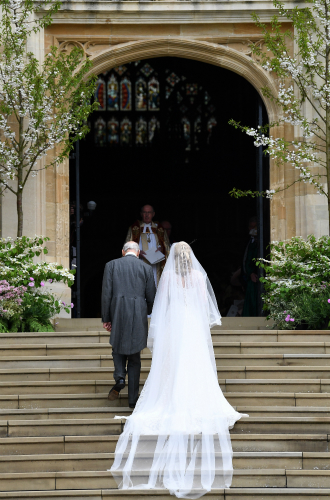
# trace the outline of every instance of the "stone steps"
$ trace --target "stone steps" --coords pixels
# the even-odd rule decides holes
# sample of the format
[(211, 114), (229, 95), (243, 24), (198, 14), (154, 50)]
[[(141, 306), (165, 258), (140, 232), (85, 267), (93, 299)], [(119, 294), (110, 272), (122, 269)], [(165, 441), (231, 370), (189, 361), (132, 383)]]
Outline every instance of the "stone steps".
[[(274, 325), (272, 321), (267, 321), (265, 317), (255, 317), (231, 318), (223, 317), (221, 327), (218, 326), (214, 327), (214, 330), (230, 331), (235, 330), (266, 330)], [(70, 318), (72, 319), (56, 318), (56, 333), (59, 332), (86, 331), (92, 331), (103, 330), (101, 318)]]
[[(85, 419), (73, 418), (57, 419), (49, 418), (40, 420), (16, 420), (18, 419), (0, 421), (0, 437), (20, 437), (33, 436), (37, 437), (48, 436), (64, 436), (62, 435), (75, 436), (84, 435), (88, 436), (97, 435), (115, 435), (120, 433), (125, 420), (109, 418), (99, 418)], [(277, 432), (281, 433), (312, 434), (326, 434), (330, 429), (330, 417), (301, 416), (291, 417), (284, 416), (276, 417), (245, 417), (237, 422), (231, 434), (250, 433), (263, 433), (267, 434)]]
[[(64, 490), (68, 489), (72, 490), (91, 489), (113, 489), (117, 487), (110, 471), (68, 471), (66, 472), (42, 472), (20, 473), (6, 473), (0, 474), (0, 491), (6, 491), (29, 490), (33, 480), (33, 486), (35, 490)], [(278, 469), (268, 469), (244, 470), (235, 469), (233, 479), (232, 488), (267, 488), (271, 487), (282, 488), (286, 487), (291, 488), (299, 487), (310, 488), (314, 484), (321, 488), (330, 488), (330, 471), (326, 470), (320, 471), (309, 471)]]
[[(0, 438), (1, 455), (17, 455), (46, 454), (53, 453), (57, 454), (88, 453), (105, 453), (114, 452), (116, 444), (118, 439), (118, 435), (106, 435), (50, 436), (49, 435), (42, 437), (4, 437)], [(273, 434), (256, 434), (250, 433), (238, 434), (232, 433), (232, 443), (234, 452), (269, 452), (273, 451), (282, 452), (330, 452), (330, 434), (299, 434), (295, 433), (291, 434), (282, 434), (273, 432)]]
[[(117, 415), (129, 415), (126, 386), (117, 401), (109, 402), (107, 398), (108, 392), (113, 385), (113, 361), (106, 331), (86, 331), (27, 334), (0, 334), (0, 499), (32, 498), (36, 500), (65, 499), (111, 500), (167, 499), (171, 496), (165, 491), (118, 491), (110, 473), (106, 469), (110, 468), (116, 443), (124, 421), (112, 418)], [(310, 332), (284, 332), (273, 330), (251, 330), (212, 330), (219, 381), (226, 398), (240, 412), (250, 414), (250, 418), (241, 419), (231, 432), (234, 455), (234, 478), (231, 490), (216, 490), (205, 496), (213, 500), (301, 500), (312, 500), (330, 498), (330, 331)], [(141, 389), (150, 368), (151, 354), (146, 348), (142, 354)]]
[[(118, 399), (110, 403), (107, 398), (108, 392), (103, 393), (73, 394), (34, 394), (4, 395), (0, 396), (0, 409), (25, 409), (48, 408), (66, 408), (70, 409), (74, 408), (105, 407), (127, 407), (128, 403), (127, 394), (121, 394)], [(324, 393), (280, 393), (272, 392), (266, 393), (228, 392), (224, 392), (224, 395), (231, 405), (238, 408), (253, 407), (259, 408), (272, 406), (277, 412), (277, 407), (311, 407), (317, 409), (330, 406), (330, 394)]]
[[(52, 499), (61, 500), (115, 500), (119, 499), (124, 500), (167, 500), (171, 497), (163, 490), (141, 491), (119, 491), (112, 489), (95, 489), (90, 490), (82, 490), (30, 491), (12, 492), (0, 493), (0, 499), (13, 500), (21, 499), (46, 500)], [(206, 500), (310, 500), (324, 500), (330, 497), (330, 489), (308, 488), (291, 488), (232, 488), (228, 490), (216, 489), (205, 495)]]
[[(0, 369), (0, 383), (17, 381), (22, 382), (50, 381), (77, 380), (104, 380), (111, 381), (113, 378), (113, 366), (106, 367), (46, 368), (14, 368)], [(233, 378), (238, 379), (281, 379), (330, 379), (330, 366), (251, 366), (217, 366), (218, 377), (220, 380)], [(150, 372), (150, 367), (141, 367), (141, 377), (146, 378)], [(222, 362), (218, 358), (217, 363)]]
[[(55, 368), (64, 368), (68, 370), (94, 368), (113, 368), (113, 360), (111, 355), (99, 355), (70, 355), (28, 356), (0, 356), (0, 373), (6, 374), (5, 370), (21, 370), (21, 374), (30, 372), (27, 370), (45, 370)], [(263, 369), (274, 367), (306, 367), (310, 368), (319, 367), (326, 368), (330, 366), (330, 354), (283, 354), (216, 354), (215, 357), (217, 365), (220, 369), (228, 367), (233, 368), (247, 368), (251, 369), (254, 367)], [(150, 368), (151, 364), (151, 354), (141, 354), (141, 364), (142, 368)]]
[[(215, 354), (330, 354), (330, 342), (325, 341), (321, 342), (258, 342), (245, 342), (224, 341), (220, 342), (213, 342), (214, 350)], [(3, 357), (51, 356), (92, 355), (107, 355), (111, 354), (111, 347), (109, 343), (79, 343), (78, 342), (71, 344), (23, 344), (6, 344), (1, 346), (0, 352), (0, 356)], [(142, 352), (147, 353), (147, 348)]]
[[(233, 342), (326, 342), (330, 342), (330, 332), (325, 330), (318, 331), (300, 330), (283, 331), (279, 330), (231, 330), (221, 329), (214, 327), (211, 331), (212, 338), (214, 342), (219, 342), (229, 340)], [(51, 344), (92, 343), (109, 343), (109, 334), (102, 329), (97, 330), (61, 332), (44, 332), (22, 333), (0, 333), (0, 346), (8, 344), (14, 345), (18, 342), (21, 344), (48, 344), (51, 340)]]
[[(320, 379), (316, 378), (312, 379), (305, 378), (287, 379), (274, 378), (246, 379), (240, 378), (238, 379), (218, 379), (221, 388), (223, 392), (257, 393), (262, 392), (273, 393), (303, 393), (307, 384), (309, 393), (330, 393), (330, 379)], [(114, 380), (102, 380), (98, 379), (84, 380), (73, 380), (69, 379), (67, 380), (6, 382), (0, 382), (0, 394), (4, 396), (17, 394), (22, 395), (26, 395), (33, 394), (37, 395), (46, 394), (73, 394), (104, 393), (110, 390), (114, 384)], [(140, 378), (140, 391), (146, 381)], [(125, 396), (127, 393), (127, 386), (120, 393)]]
[[(97, 470), (104, 471), (110, 468), (113, 462), (114, 453), (103, 453), (100, 452), (96, 453), (39, 454), (25, 455), (12, 455), (0, 456), (0, 473), (49, 472), (72, 471), (70, 470), (88, 471)], [(235, 469), (278, 469), (282, 468), (292, 470), (313, 470), (317, 467), (320, 470), (329, 470), (330, 464), (330, 452), (272, 452), (234, 452), (233, 457), (233, 464)], [(150, 466), (154, 457), (150, 456)]]
[[(84, 418), (90, 419), (95, 418), (113, 418), (117, 415), (130, 415), (132, 411), (129, 407), (121, 407), (107, 406), (109, 407), (57, 408), (53, 408), (15, 409), (4, 409), (0, 410), (0, 420), (35, 420), (75, 418), (79, 419)], [(266, 416), (280, 417), (284, 416), (291, 417), (313, 417), (330, 417), (330, 407), (313, 407), (285, 406), (281, 407), (277, 406), (236, 406), (235, 409), (241, 413), (247, 413), (252, 417), (268, 417)]]

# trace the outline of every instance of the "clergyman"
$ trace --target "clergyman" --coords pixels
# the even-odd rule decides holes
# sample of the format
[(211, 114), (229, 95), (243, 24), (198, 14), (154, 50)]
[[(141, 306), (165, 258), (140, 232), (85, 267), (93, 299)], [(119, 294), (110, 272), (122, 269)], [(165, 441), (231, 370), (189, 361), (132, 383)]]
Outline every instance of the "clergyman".
[(126, 239), (126, 241), (133, 241), (139, 244), (140, 252), (140, 257), (146, 264), (150, 265), (148, 261), (144, 258), (145, 251), (153, 248), (162, 252), (165, 256), (165, 260), (153, 265), (152, 267), (156, 286), (158, 286), (159, 281), (167, 259), (170, 249), (170, 244), (167, 233), (160, 223), (152, 221), (155, 215), (154, 208), (150, 205), (144, 205), (141, 209), (141, 220), (137, 220), (129, 227)]

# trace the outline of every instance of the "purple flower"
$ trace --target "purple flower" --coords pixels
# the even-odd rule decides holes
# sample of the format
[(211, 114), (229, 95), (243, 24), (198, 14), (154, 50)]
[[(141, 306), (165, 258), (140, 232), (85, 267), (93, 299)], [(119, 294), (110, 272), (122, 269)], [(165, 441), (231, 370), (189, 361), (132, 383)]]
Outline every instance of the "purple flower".
[(75, 307), (74, 306), (73, 302), (72, 304), (71, 302), (71, 308)]
[(48, 279), (48, 280), (51, 284), (53, 280), (52, 279)]
[(66, 306), (66, 303), (62, 301), (63, 306)]
[(294, 318), (290, 318), (290, 321), (293, 322), (295, 321)]
[(328, 303), (330, 303), (330, 299), (328, 299)]
[(32, 281), (34, 281), (34, 278), (32, 277), (28, 278)]
[(40, 283), (41, 286), (45, 286), (45, 283), (43, 282)]
[(285, 315), (287, 312), (288, 311), (284, 311)]
[(32, 282), (28, 284), (29, 285), (27, 286), (34, 287), (34, 282)]

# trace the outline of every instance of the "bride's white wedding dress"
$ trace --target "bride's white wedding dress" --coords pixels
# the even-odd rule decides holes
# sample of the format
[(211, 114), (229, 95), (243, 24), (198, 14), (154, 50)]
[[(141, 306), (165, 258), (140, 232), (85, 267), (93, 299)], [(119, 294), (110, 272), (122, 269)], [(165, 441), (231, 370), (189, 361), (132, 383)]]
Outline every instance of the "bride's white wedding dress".
[(233, 473), (231, 444), (229, 430), (242, 415), (235, 411), (224, 397), (219, 386), (210, 330), (210, 326), (221, 324), (220, 315), (212, 289), (205, 272), (186, 243), (182, 242), (173, 245), (159, 285), (154, 305), (148, 339), (148, 346), (152, 351), (152, 363), (150, 372), (134, 411), (126, 422), (123, 432), (119, 438), (111, 471), (121, 489), (131, 488), (140, 489), (165, 488), (179, 498), (198, 498), (213, 488), (230, 487)]

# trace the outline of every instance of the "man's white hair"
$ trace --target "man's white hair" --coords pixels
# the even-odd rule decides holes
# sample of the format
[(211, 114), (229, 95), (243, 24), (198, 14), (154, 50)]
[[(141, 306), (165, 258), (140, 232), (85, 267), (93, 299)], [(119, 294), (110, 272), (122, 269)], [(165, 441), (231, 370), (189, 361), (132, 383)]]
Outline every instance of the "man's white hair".
[(123, 247), (123, 251), (126, 253), (129, 249), (136, 251), (134, 252), (138, 252), (140, 250), (139, 245), (135, 242), (126, 242)]

